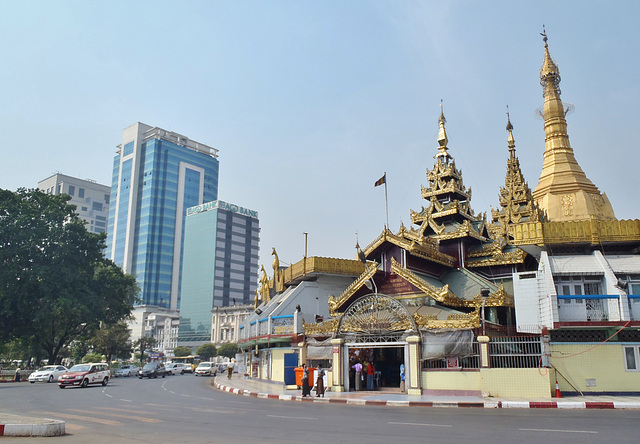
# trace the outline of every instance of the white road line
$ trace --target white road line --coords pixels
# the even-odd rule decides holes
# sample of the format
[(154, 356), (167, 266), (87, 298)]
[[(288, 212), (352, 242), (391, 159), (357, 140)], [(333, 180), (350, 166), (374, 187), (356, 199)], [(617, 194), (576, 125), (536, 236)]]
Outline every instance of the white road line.
[(414, 425), (419, 426), (438, 427), (453, 427), (452, 425), (440, 424), (417, 423), (400, 422), (388, 422), (388, 424), (401, 425)]
[(520, 431), (527, 431), (548, 432), (569, 433), (584, 433), (593, 434), (597, 434), (600, 433), (596, 431), (580, 430), (572, 430), (550, 429), (535, 429), (521, 428)]
[(308, 417), (290, 416), (286, 416), (270, 415), (266, 415), (269, 417), (287, 419), (301, 419), (314, 420), (318, 420), (318, 418)]
[(132, 403), (130, 402), (134, 402), (131, 400), (120, 398), (120, 401)]

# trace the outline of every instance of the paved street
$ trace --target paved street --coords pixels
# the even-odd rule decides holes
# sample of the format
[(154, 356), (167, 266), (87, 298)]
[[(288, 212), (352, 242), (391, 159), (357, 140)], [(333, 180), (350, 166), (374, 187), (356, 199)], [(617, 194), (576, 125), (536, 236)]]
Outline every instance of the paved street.
[(0, 412), (65, 420), (67, 436), (56, 438), (3, 438), (2, 442), (39, 443), (48, 440), (58, 443), (155, 443), (172, 441), (198, 443), (242, 443), (253, 442), (296, 443), (397, 443), (412, 442), (445, 443), (469, 441), (480, 443), (510, 442), (535, 443), (542, 441), (588, 444), (608, 441), (618, 443), (637, 442), (637, 423), (640, 418), (640, 410), (463, 409), (366, 406), (292, 402), (239, 396), (219, 391), (212, 386), (213, 379), (183, 375), (154, 380), (115, 379), (106, 387), (61, 390), (54, 384), (0, 384)]

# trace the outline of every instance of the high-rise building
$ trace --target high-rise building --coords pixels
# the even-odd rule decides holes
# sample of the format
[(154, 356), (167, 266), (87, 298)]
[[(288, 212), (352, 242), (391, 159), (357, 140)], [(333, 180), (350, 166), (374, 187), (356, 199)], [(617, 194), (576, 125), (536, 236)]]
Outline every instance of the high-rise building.
[(37, 183), (38, 189), (49, 194), (67, 194), (72, 198), (68, 203), (76, 206), (76, 211), (81, 219), (85, 220), (87, 224), (87, 230), (94, 233), (101, 233), (106, 231), (110, 197), (110, 186), (100, 184), (92, 180), (85, 180), (57, 173)]
[(182, 135), (140, 123), (136, 123), (123, 131), (122, 144), (118, 146), (113, 166), (107, 245), (107, 256), (122, 267), (124, 271), (135, 276), (141, 289), (142, 304), (177, 309), (180, 303), (180, 275), (183, 249), (184, 223), (187, 208), (217, 199), (219, 166), (216, 149), (194, 141)]
[(212, 309), (215, 307), (254, 303), (257, 286), (259, 250), (259, 221), (258, 212), (221, 201), (214, 201), (187, 209), (181, 294), (179, 344), (193, 347), (212, 340)]

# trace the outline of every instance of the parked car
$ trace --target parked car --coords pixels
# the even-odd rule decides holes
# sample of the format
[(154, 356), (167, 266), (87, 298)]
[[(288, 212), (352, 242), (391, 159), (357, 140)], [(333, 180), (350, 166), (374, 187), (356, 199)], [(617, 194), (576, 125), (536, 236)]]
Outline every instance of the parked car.
[(71, 386), (79, 386), (85, 388), (90, 384), (101, 384), (105, 387), (107, 385), (110, 377), (110, 370), (108, 364), (102, 363), (89, 363), (87, 364), (79, 364), (72, 367), (65, 373), (60, 376), (58, 380), (58, 384), (61, 389)]
[(171, 375), (184, 374), (186, 371), (186, 364), (182, 363), (170, 363), (165, 366), (165, 367), (167, 375)]
[(160, 377), (164, 378), (167, 373), (164, 365), (160, 362), (154, 362), (145, 364), (138, 372), (138, 376), (140, 380), (145, 377), (150, 378), (156, 378)]
[(217, 367), (215, 363), (211, 362), (201, 362), (198, 366), (195, 371), (195, 376), (216, 376), (217, 372)]
[(29, 375), (28, 380), (30, 383), (41, 382), (48, 382), (50, 383), (58, 380), (61, 375), (68, 371), (66, 367), (59, 365), (48, 365), (42, 367)]
[(134, 376), (137, 375), (137, 374), (140, 369), (139, 367), (131, 365), (123, 365), (115, 371), (114, 376), (115, 377), (121, 376), (124, 377)]

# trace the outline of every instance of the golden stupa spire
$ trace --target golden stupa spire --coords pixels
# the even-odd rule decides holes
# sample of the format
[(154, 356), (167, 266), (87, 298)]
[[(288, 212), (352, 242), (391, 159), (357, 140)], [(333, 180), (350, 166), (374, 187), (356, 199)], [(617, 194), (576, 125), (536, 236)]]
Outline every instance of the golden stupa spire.
[(510, 121), (510, 117), (508, 109), (508, 105), (507, 108), (507, 116), (508, 120), (506, 128), (509, 134), (508, 137), (508, 146), (511, 160), (515, 158), (515, 141), (513, 135), (513, 126)]
[(448, 146), (447, 148), (448, 140), (445, 128), (446, 119), (445, 119), (443, 111), (443, 102), (441, 98), (441, 113), (438, 121), (439, 123), (439, 131), (437, 140), (439, 145), (438, 152), (435, 156), (436, 160), (442, 161), (446, 164), (451, 157), (448, 153)]
[(608, 198), (588, 179), (575, 158), (569, 139), (565, 117), (567, 110), (560, 98), (560, 76), (558, 68), (550, 56), (546, 31), (543, 27), (543, 36), (545, 55), (540, 74), (540, 82), (543, 89), (544, 104), (543, 111), (545, 138), (545, 146), (543, 166), (539, 181), (532, 196), (549, 221), (560, 221), (581, 220), (594, 218), (603, 219), (616, 219)]

